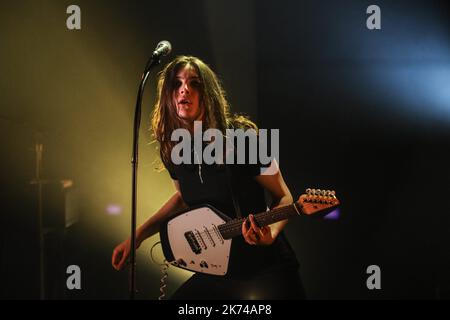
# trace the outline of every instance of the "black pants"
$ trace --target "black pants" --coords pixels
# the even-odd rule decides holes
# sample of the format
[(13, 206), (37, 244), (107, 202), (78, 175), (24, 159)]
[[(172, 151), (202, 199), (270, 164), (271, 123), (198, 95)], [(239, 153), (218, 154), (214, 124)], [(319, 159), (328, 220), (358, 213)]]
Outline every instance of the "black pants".
[(171, 297), (172, 300), (270, 300), (282, 300), (305, 299), (304, 289), (297, 269), (292, 268), (268, 271), (245, 277), (224, 277), (207, 275), (199, 273), (195, 274), (182, 285)]

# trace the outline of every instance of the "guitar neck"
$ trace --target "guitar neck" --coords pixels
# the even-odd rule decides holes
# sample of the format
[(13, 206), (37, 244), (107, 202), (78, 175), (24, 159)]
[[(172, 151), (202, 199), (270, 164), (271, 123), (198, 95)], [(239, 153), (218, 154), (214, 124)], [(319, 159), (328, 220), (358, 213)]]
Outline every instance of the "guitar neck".
[[(290, 205), (285, 206), (281, 207), (268, 211), (260, 213), (254, 215), (256, 222), (259, 227), (263, 227), (288, 218), (302, 214), (302, 206), (294, 202)], [(219, 231), (224, 239), (230, 239), (234, 237), (242, 234), (242, 225), (245, 219), (246, 218), (237, 218), (239, 219), (234, 219), (224, 224), (218, 226)]]

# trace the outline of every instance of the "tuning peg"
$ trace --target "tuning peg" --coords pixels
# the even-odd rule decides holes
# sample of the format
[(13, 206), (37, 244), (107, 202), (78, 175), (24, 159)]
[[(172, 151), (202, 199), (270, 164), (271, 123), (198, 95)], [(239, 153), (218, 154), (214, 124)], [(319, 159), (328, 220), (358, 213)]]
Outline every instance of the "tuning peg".
[(323, 190), (319, 189), (317, 191), (318, 202), (319, 201), (321, 202), (323, 198)]

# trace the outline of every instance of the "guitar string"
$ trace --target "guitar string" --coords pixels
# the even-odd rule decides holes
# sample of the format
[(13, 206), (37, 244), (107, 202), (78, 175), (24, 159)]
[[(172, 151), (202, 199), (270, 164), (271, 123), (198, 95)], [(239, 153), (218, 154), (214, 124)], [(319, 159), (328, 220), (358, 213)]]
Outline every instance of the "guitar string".
[[(264, 220), (268, 218), (268, 216), (275, 214), (280, 214), (287, 213), (293, 209), (295, 202), (291, 204), (278, 208), (277, 208), (261, 213), (255, 215), (257, 220)], [(222, 236), (222, 233), (231, 232), (235, 230), (238, 230), (240, 226), (241, 226), (245, 219), (241, 218), (234, 221), (230, 221), (218, 226), (217, 227)], [(214, 229), (208, 229), (208, 228), (204, 231), (200, 231), (198, 232), (201, 236), (206, 235), (214, 232)], [(326, 200), (331, 200), (327, 198)]]
[[(258, 214), (255, 215), (257, 220), (263, 220), (267, 219), (270, 215), (277, 214), (282, 214), (289, 213), (293, 208), (296, 212), (297, 215), (298, 213), (298, 208), (296, 207), (292, 207), (296, 204), (294, 203), (278, 208), (273, 209), (269, 211)], [(244, 219), (239, 219), (236, 221), (231, 221), (225, 224), (229, 226), (220, 227), (219, 225), (219, 229), (224, 230), (232, 229), (236, 229), (237, 227), (243, 223)]]
[[(230, 231), (238, 230), (241, 226), (245, 219), (241, 218), (234, 221), (230, 221), (224, 224), (217, 226), (218, 229), (221, 234), (223, 237), (223, 233), (232, 232)], [(256, 219), (261, 221), (264, 222), (270, 215), (274, 214), (287, 213), (292, 210), (292, 205), (288, 205), (280, 208), (273, 209), (269, 211), (261, 213), (257, 215)], [(216, 230), (207, 228), (206, 230), (202, 231), (198, 231), (197, 233), (202, 236), (206, 236), (208, 234), (214, 233), (214, 231)]]

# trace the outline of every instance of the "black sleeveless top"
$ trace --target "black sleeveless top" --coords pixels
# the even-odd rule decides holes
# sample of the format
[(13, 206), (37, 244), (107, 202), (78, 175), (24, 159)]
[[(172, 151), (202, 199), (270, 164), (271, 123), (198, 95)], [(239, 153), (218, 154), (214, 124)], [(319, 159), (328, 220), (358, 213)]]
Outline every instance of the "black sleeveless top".
[[(179, 184), (182, 197), (188, 206), (194, 206), (209, 204), (231, 218), (237, 218), (231, 194), (229, 175), (231, 175), (231, 183), (243, 217), (263, 212), (267, 210), (266, 198), (264, 188), (253, 178), (260, 174), (262, 165), (256, 164), (228, 164), (229, 171), (224, 165), (210, 164), (195, 164), (165, 165), (172, 179), (177, 180)], [(298, 263), (296, 256), (282, 231), (271, 246), (254, 246), (247, 244), (242, 235), (233, 238), (229, 268), (227, 276), (234, 277), (243, 276), (253, 273), (263, 272), (280, 268), (298, 268)]]

